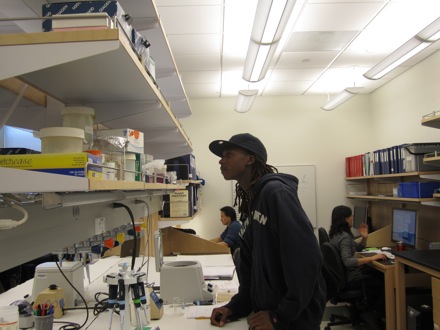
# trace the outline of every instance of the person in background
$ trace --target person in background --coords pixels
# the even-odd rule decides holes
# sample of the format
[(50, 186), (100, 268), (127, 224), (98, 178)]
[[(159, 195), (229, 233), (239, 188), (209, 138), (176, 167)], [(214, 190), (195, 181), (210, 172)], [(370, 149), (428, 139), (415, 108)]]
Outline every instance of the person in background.
[(267, 153), (265, 147), (259, 139), (248, 133), (233, 135), (229, 141), (219, 140), (211, 142), (208, 149), (220, 158), (220, 170), (225, 180), (237, 180), (236, 189), (236, 203), (241, 214), (246, 216), (240, 231), (241, 242), (240, 253), (240, 280), (238, 293), (234, 295), (229, 303), (221, 307), (214, 308), (210, 320), (212, 325), (223, 327), (227, 322), (237, 318), (246, 317), (250, 330), (260, 329), (319, 330), (326, 302), (326, 292), (325, 283), (321, 273), (322, 257), (319, 245), (311, 224), (298, 199), (298, 179), (290, 174), (277, 174), (277, 169), (267, 163)]
[(227, 227), (225, 229), (220, 236), (215, 238), (211, 239), (211, 241), (230, 248), (231, 254), (233, 255), (235, 250), (240, 247), (240, 241), (239, 232), (241, 228), (241, 223), (237, 220), (237, 216), (235, 210), (229, 206), (225, 206), (220, 209), (220, 222)]
[(341, 258), (346, 270), (346, 276), (347, 282), (354, 283), (358, 281), (366, 280), (367, 290), (368, 310), (376, 315), (371, 316), (374, 320), (376, 326), (378, 326), (379, 318), (384, 315), (384, 292), (383, 275), (378, 271), (370, 267), (363, 266), (376, 260), (383, 260), (387, 259), (386, 254), (378, 253), (368, 257), (357, 258), (354, 253), (362, 251), (366, 247), (368, 235), (368, 228), (367, 224), (361, 224), (358, 229), (361, 239), (359, 242), (355, 241), (351, 230), (353, 223), (353, 214), (350, 207), (343, 205), (339, 205), (334, 208), (332, 212), (331, 225), (329, 232), (330, 243), (339, 251)]

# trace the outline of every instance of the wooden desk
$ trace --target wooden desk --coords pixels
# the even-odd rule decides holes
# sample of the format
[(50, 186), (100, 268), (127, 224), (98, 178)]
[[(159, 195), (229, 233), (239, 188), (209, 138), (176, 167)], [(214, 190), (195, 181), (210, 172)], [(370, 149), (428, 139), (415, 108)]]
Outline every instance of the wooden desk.
[[(395, 264), (388, 265), (375, 261), (367, 264), (374, 268), (383, 273), (384, 275), (385, 302), (386, 322), (386, 330), (396, 330), (395, 291), (394, 293), (395, 287)], [(368, 235), (367, 246), (372, 247), (382, 247), (387, 246), (389, 247), (395, 245), (391, 241), (391, 226), (389, 225), (373, 232)], [(360, 241), (360, 238), (357, 240)]]
[[(440, 279), (440, 250), (423, 250), (419, 251), (402, 251), (396, 252), (395, 265), (396, 297), (396, 307), (397, 329), (406, 329), (406, 293), (405, 288), (410, 285), (412, 286), (419, 285), (429, 285), (431, 279), (434, 281)], [(414, 282), (410, 283), (409, 276), (405, 272), (405, 266), (407, 266), (422, 272), (418, 274), (413, 274)], [(435, 313), (435, 306), (434, 308), (434, 315)]]
[(368, 264), (375, 269), (381, 271), (384, 275), (385, 302), (386, 322), (386, 330), (395, 330), (396, 328), (395, 292), (394, 293), (395, 285), (395, 264), (388, 265), (375, 261)]
[[(385, 302), (386, 324), (386, 330), (395, 330), (396, 328), (395, 291), (394, 293), (395, 285), (395, 264), (388, 265), (375, 261), (372, 262), (367, 264), (369, 266), (383, 273), (384, 277)], [(356, 254), (361, 258), (362, 258), (362, 255)]]

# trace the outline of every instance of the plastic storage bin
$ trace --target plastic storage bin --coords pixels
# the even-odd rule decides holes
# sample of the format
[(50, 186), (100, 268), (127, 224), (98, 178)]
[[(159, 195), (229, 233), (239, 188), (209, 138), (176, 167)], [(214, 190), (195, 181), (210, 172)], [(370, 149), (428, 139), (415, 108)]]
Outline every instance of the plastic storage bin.
[(42, 153), (81, 153), (83, 149), (84, 134), (84, 130), (79, 128), (65, 127), (50, 127), (48, 128), (42, 128), (40, 131), (41, 147)]
[(410, 198), (430, 198), (433, 196), (434, 190), (440, 188), (440, 182), (434, 181), (427, 182), (399, 182), (399, 197)]
[(84, 130), (85, 139), (85, 143), (90, 145), (93, 141), (93, 124), (95, 116), (95, 109), (88, 107), (67, 107), (62, 109), (61, 113), (63, 117), (63, 127), (70, 127), (79, 128)]

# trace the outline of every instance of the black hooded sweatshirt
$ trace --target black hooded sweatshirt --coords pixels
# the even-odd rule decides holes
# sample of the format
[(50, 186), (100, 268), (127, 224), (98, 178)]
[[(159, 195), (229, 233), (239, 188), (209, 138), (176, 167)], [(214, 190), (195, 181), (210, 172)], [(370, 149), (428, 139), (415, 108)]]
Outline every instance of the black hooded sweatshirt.
[(319, 330), (326, 302), (326, 292), (325, 283), (321, 274), (322, 256), (313, 228), (299, 201), (297, 192), (298, 186), (298, 179), (292, 175), (271, 173), (263, 176), (254, 187), (253, 196), (247, 215), (247, 219), (243, 224), (240, 234), (241, 238), (240, 263), (240, 284), (238, 292), (225, 307), (229, 308), (232, 312), (231, 317), (236, 318), (245, 317), (252, 312), (269, 311), (274, 325), (275, 329), (304, 330)]

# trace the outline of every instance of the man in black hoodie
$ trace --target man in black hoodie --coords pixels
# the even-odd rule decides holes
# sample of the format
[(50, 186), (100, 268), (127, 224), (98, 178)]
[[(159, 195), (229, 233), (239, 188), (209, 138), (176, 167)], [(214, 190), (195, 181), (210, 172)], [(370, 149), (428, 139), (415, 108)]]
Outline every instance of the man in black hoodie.
[(291, 175), (277, 173), (277, 169), (267, 163), (267, 153), (262, 141), (250, 134), (244, 133), (232, 136), (229, 141), (217, 140), (210, 143), (209, 150), (221, 158), (219, 162), (221, 172), (226, 180), (237, 180), (236, 197), (240, 212), (246, 216), (240, 232), (241, 241), (240, 258), (240, 284), (238, 293), (224, 306), (214, 309), (211, 316), (211, 325), (222, 327), (230, 320), (247, 317), (249, 329), (319, 330), (325, 306), (326, 287), (321, 273), (322, 257), (319, 246), (311, 224), (301, 205), (297, 195), (298, 179)]

